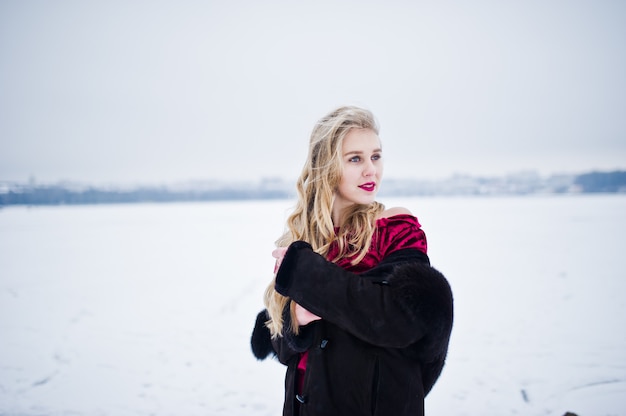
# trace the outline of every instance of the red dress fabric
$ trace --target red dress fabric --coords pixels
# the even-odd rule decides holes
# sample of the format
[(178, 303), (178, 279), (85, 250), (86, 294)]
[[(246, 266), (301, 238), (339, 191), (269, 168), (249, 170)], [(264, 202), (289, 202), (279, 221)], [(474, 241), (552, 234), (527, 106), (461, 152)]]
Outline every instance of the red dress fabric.
[[(356, 273), (362, 273), (374, 267), (384, 258), (395, 251), (402, 249), (412, 248), (417, 249), (427, 255), (427, 242), (425, 234), (420, 225), (416, 217), (408, 214), (395, 215), (395, 216), (378, 219), (376, 223), (376, 230), (372, 239), (372, 244), (366, 256), (357, 265), (352, 265), (351, 260), (355, 257), (347, 257), (341, 259), (335, 263), (348, 271)], [(297, 392), (302, 392), (304, 377), (308, 355), (308, 351), (301, 354), (297, 369)], [(340, 253), (337, 245), (333, 244), (330, 249), (326, 259), (331, 261)]]

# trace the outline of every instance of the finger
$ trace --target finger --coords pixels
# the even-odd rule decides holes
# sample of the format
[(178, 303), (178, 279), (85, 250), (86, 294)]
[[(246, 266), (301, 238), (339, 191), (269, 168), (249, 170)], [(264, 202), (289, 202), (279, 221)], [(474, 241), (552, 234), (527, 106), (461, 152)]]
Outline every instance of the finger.
[(272, 256), (277, 259), (283, 258), (285, 254), (287, 250), (287, 248), (286, 247), (279, 247), (272, 251)]

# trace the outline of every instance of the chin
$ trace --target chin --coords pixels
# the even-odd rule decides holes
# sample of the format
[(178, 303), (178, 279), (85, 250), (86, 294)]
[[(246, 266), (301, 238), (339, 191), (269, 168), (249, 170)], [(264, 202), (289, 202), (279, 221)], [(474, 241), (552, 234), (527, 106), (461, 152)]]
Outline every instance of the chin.
[(362, 205), (368, 205), (376, 201), (376, 197), (374, 194), (373, 196), (366, 198), (364, 198), (357, 202), (355, 203)]

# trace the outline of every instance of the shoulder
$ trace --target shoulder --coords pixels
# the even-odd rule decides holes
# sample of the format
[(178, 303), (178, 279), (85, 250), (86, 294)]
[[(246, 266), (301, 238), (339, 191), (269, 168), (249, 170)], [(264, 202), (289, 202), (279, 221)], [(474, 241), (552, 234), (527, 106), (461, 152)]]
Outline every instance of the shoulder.
[(394, 208), (389, 208), (384, 210), (380, 215), (379, 213), (378, 219), (387, 218), (399, 215), (412, 215), (411, 211), (406, 208), (402, 207), (392, 207)]
[(379, 251), (388, 254), (394, 251), (405, 248), (415, 248), (427, 254), (427, 246), (426, 237), (417, 218), (408, 209), (401, 207), (395, 207), (383, 211), (376, 222)]
[(421, 226), (417, 218), (407, 208), (401, 207), (392, 207), (394, 208), (389, 208), (380, 213), (376, 220), (376, 224), (378, 228), (384, 228), (388, 227), (393, 228), (408, 226), (415, 226), (419, 229)]

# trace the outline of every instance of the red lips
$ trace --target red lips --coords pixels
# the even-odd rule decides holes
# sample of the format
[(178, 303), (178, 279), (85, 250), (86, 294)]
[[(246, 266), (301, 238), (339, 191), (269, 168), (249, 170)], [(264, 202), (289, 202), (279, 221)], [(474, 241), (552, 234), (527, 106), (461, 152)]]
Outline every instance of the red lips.
[(374, 191), (376, 187), (376, 183), (374, 182), (369, 182), (359, 186), (359, 188), (360, 188), (368, 192), (370, 192)]

